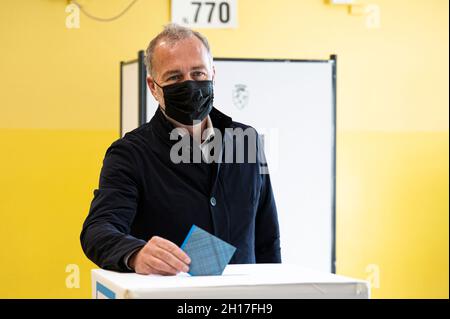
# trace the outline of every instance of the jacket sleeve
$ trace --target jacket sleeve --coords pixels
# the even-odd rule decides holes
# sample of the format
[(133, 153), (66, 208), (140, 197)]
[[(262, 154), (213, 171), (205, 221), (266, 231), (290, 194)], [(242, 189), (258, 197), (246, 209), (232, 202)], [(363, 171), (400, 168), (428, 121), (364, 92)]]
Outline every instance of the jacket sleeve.
[(137, 175), (137, 162), (133, 157), (133, 149), (126, 140), (120, 139), (113, 143), (106, 152), (100, 176), (98, 189), (94, 190), (94, 197), (91, 204), (89, 213), (83, 225), (80, 239), (83, 250), (87, 257), (101, 268), (105, 269), (125, 272), (131, 270), (124, 264), (124, 258), (132, 251), (147, 244), (144, 240), (138, 239), (130, 235), (130, 228), (135, 216), (139, 197), (139, 191)]
[(280, 233), (276, 205), (272, 188), (266, 160), (261, 140), (259, 140), (258, 162), (259, 162), (261, 186), (255, 224), (255, 254), (257, 263), (281, 263)]

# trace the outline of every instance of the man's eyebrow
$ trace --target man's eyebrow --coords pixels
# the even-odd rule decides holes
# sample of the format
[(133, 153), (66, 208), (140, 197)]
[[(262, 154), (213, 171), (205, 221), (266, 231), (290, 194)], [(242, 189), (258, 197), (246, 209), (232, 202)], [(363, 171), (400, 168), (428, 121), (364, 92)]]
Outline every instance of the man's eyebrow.
[(166, 71), (163, 75), (162, 77), (165, 78), (170, 75), (173, 75), (183, 73), (179, 70), (168, 70), (170, 71)]
[[(177, 69), (175, 70), (171, 70), (164, 72), (162, 78), (166, 78), (171, 75), (175, 75), (183, 73), (181, 72), (183, 71)], [(199, 70), (203, 70), (206, 69), (206, 66), (202, 65), (198, 65), (193, 67), (192, 66), (191, 71)]]
[(195, 70), (206, 69), (206, 66), (202, 65), (197, 65), (199, 66), (195, 66), (191, 68), (191, 70)]

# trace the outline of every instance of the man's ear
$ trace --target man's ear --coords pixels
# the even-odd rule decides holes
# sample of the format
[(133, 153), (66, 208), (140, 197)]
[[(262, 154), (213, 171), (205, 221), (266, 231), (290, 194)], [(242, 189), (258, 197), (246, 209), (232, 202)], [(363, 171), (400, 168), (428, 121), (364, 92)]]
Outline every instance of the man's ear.
[(213, 64), (212, 69), (212, 79), (214, 85), (215, 83), (215, 67)]

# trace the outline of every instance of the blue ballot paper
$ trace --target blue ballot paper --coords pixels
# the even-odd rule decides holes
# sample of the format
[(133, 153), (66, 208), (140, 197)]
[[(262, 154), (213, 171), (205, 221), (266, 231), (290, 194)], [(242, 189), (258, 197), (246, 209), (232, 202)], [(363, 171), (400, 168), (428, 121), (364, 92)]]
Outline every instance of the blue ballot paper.
[(237, 248), (209, 233), (195, 225), (193, 225), (180, 248), (187, 253), (191, 260), (188, 273), (193, 276), (221, 275), (235, 252)]

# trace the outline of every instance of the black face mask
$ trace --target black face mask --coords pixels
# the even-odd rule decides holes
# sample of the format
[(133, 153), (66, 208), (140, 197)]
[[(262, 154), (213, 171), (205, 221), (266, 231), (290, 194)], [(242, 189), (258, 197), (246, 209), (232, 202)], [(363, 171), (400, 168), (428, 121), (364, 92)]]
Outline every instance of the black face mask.
[(185, 125), (192, 125), (195, 120), (201, 121), (208, 116), (213, 106), (213, 82), (209, 80), (203, 81), (198, 81), (189, 80), (182, 82), (173, 84), (162, 87), (155, 82), (163, 91), (164, 96), (165, 110), (166, 115), (178, 122), (179, 122)]

